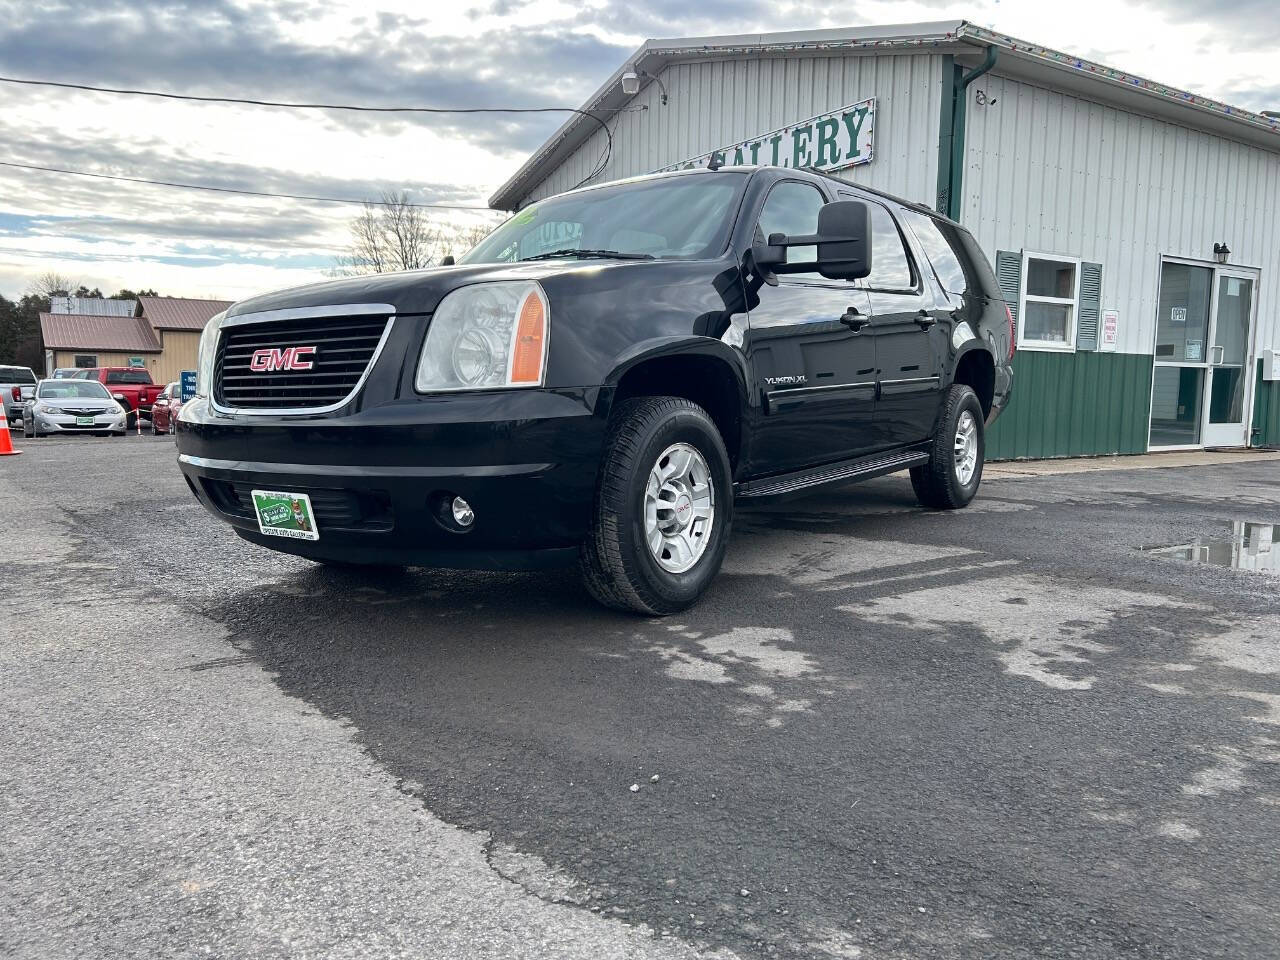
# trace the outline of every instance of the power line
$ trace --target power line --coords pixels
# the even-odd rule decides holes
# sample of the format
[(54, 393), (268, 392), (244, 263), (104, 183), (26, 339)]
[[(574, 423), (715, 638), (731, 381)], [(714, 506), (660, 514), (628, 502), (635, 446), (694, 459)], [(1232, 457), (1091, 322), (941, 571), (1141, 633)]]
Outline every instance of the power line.
[(27, 79), (0, 76), (0, 82), (34, 86), (45, 86), (84, 91), (122, 95), (141, 96), (174, 100), (313, 110), (337, 110), (379, 113), (468, 114), (508, 113), (519, 114), (569, 113), (589, 118), (599, 124), (605, 134), (607, 142), (603, 158), (583, 183), (593, 179), (607, 166), (613, 147), (613, 135), (604, 119), (589, 111), (567, 107), (467, 107), (378, 106), (328, 103), (295, 102), (258, 99), (195, 95), (126, 88), (116, 88), (59, 81)]
[(498, 212), (484, 207), (439, 203), (409, 203), (401, 204), (389, 201), (288, 194), (249, 190), (113, 175), (0, 160), (0, 166), (28, 170), (114, 181), (268, 198), (344, 204), (367, 204), (377, 206), (404, 206), (418, 208), (469, 211), (488, 213)]

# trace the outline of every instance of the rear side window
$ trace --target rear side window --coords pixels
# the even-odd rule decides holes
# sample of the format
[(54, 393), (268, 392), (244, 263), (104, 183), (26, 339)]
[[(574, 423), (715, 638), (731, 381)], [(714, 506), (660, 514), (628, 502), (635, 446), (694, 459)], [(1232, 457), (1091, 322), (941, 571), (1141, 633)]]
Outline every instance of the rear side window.
[(925, 252), (941, 287), (951, 294), (965, 295), (973, 285), (968, 280), (961, 260), (952, 244), (958, 242), (957, 231), (948, 224), (944, 225), (933, 218), (914, 211), (906, 211), (904, 215)]
[(839, 198), (849, 200), (855, 200), (865, 203), (869, 207), (872, 235), (872, 271), (861, 283), (872, 290), (887, 291), (913, 290), (915, 284), (910, 261), (898, 226), (887, 208), (880, 204), (865, 197), (841, 192)]

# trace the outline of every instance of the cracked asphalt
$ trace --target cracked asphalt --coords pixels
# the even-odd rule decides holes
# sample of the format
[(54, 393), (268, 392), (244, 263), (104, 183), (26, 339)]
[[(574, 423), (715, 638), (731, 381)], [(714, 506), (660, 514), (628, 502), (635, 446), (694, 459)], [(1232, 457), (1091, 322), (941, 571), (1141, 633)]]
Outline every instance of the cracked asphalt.
[(1140, 548), (1228, 539), (1233, 520), (1280, 525), (1280, 465), (1275, 462), (989, 480), (971, 508), (951, 515), (918, 509), (902, 476), (738, 515), (725, 570), (702, 604), (674, 619), (637, 619), (595, 608), (571, 573), (339, 572), (256, 549), (202, 511), (184, 487), (169, 438), (19, 440), (26, 453), (0, 463), (0, 955), (8, 957), (331, 957), (1258, 958), (1280, 956), (1280, 575), (1180, 562)]

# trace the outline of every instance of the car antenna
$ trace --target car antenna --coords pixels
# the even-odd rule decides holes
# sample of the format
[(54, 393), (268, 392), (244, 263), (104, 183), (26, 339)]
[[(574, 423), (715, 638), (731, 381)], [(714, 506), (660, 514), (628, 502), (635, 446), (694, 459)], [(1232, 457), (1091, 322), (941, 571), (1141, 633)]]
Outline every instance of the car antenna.
[(707, 170), (715, 171), (721, 168), (725, 163), (723, 155), (717, 152), (713, 152), (710, 157), (707, 166)]

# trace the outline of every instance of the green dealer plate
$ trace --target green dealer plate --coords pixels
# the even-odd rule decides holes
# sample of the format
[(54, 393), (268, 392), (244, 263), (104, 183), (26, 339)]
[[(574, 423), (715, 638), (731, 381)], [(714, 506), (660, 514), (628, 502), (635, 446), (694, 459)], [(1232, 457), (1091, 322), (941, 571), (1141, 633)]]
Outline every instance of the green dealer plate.
[(297, 539), (318, 540), (319, 535), (313, 515), (309, 496), (305, 494), (278, 491), (252, 490), (251, 494), (260, 530), (263, 534)]
[(93, 426), (95, 423), (95, 418), (92, 416), (76, 416), (76, 426)]

